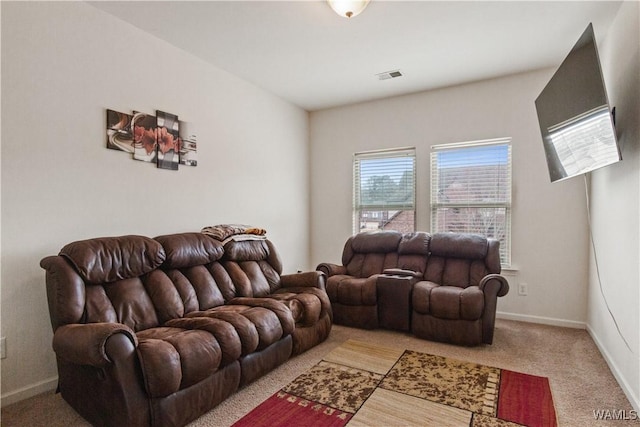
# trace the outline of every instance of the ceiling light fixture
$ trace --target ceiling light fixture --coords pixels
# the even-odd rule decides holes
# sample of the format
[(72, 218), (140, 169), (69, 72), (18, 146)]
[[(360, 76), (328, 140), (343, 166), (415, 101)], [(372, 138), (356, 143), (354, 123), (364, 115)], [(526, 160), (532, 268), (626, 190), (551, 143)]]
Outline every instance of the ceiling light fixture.
[(339, 15), (343, 17), (350, 18), (354, 17), (361, 13), (367, 6), (371, 0), (327, 0), (332, 9)]

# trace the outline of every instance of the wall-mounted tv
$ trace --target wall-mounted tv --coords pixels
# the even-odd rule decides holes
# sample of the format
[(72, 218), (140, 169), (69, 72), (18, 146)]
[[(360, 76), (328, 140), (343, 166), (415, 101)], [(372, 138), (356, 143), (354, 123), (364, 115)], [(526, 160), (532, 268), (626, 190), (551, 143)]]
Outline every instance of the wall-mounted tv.
[(586, 173), (622, 160), (615, 132), (613, 119), (610, 109), (604, 83), (592, 23), (587, 28), (536, 100), (535, 102), (551, 183)]

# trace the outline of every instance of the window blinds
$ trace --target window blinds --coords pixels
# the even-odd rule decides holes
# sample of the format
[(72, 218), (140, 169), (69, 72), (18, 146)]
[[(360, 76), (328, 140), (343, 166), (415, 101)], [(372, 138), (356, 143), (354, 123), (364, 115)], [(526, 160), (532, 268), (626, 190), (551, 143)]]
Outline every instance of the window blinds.
[(498, 239), (501, 243), (501, 260), (503, 265), (510, 265), (511, 181), (511, 138), (490, 140), (433, 146), (431, 156), (431, 214), (432, 232), (458, 232), (478, 234)]
[(415, 208), (415, 148), (406, 148), (404, 149), (359, 153), (354, 154), (354, 210), (406, 210)]

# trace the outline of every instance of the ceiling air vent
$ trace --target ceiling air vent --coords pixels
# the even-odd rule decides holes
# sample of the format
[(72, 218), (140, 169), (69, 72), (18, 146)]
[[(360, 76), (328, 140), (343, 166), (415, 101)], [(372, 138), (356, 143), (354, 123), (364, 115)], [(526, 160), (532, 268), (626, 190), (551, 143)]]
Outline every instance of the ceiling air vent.
[(401, 77), (403, 76), (402, 72), (398, 70), (393, 70), (395, 71), (389, 71), (381, 73), (375, 74), (378, 78), (378, 80), (385, 80), (394, 78)]

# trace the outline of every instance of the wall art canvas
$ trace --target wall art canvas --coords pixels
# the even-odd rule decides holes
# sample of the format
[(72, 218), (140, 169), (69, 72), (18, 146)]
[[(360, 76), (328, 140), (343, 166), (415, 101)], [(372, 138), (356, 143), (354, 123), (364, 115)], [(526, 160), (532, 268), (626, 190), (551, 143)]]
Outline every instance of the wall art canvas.
[(156, 117), (144, 113), (134, 112), (132, 124), (134, 143), (134, 159), (147, 162), (157, 162), (157, 130)]
[(107, 144), (107, 148), (117, 150), (124, 151), (130, 153), (134, 153), (133, 141), (133, 137), (131, 125), (132, 119), (132, 115), (107, 109), (107, 120), (106, 124)]
[(157, 167), (163, 169), (178, 170), (180, 149), (179, 126), (178, 116), (176, 115), (160, 111), (156, 111), (157, 125)]
[(197, 138), (194, 123), (181, 121), (179, 123), (180, 147), (180, 164), (187, 166), (197, 166)]
[(178, 170), (180, 164), (187, 166), (197, 166), (197, 141), (194, 123), (179, 121), (177, 115), (157, 110), (155, 115), (148, 114), (133, 110), (132, 114), (118, 112), (107, 108), (106, 123), (107, 148), (130, 153), (134, 159), (155, 164), (159, 168), (170, 170)]

